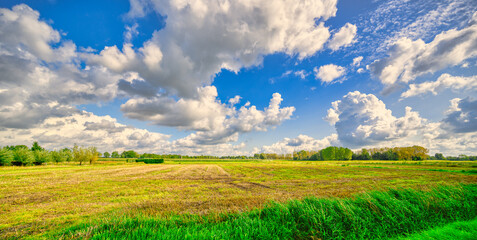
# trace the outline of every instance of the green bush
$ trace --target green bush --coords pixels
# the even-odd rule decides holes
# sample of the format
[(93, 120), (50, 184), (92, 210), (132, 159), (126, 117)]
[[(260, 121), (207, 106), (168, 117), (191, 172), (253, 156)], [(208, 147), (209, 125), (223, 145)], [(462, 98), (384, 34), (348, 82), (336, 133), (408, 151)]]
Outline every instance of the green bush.
[(52, 161), (57, 163), (62, 162), (68, 161), (68, 162), (72, 160), (72, 156), (71, 151), (59, 150), (57, 151), (52, 151), (50, 152), (52, 160)]
[(32, 165), (35, 160), (35, 158), (32, 152), (28, 149), (22, 148), (18, 148), (13, 151), (14, 160), (13, 160), (12, 164), (15, 165), (19, 166)]
[(142, 162), (143, 162), (147, 164), (157, 164), (164, 163), (164, 159), (142, 159), (141, 163)]
[(4, 149), (0, 149), (0, 166), (9, 166), (11, 165), (13, 160), (14, 160), (13, 151), (9, 150), (10, 149), (2, 148)]
[(36, 150), (32, 152), (34, 153), (33, 154), (35, 159), (33, 163), (36, 165), (41, 165), (47, 162), (51, 162), (52, 160), (52, 158), (50, 152), (46, 150)]

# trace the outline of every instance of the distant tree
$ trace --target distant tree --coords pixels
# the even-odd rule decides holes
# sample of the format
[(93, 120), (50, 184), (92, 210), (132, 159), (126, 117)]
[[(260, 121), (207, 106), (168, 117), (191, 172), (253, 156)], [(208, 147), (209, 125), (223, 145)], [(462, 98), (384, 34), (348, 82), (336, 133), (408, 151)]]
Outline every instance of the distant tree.
[(438, 160), (445, 160), (446, 159), (443, 155), (442, 153), (435, 153), (435, 159)]
[(108, 152), (104, 152), (103, 156), (106, 158), (109, 158), (110, 157), (110, 153)]
[(59, 151), (52, 151), (50, 152), (51, 158), (53, 162), (58, 163), (67, 161), (71, 161), (69, 160), (68, 159), (68, 152), (61, 150), (57, 150)]
[(371, 156), (368, 151), (368, 150), (363, 148), (361, 154), (362, 157), (360, 158), (363, 160), (371, 160)]
[(6, 147), (1, 149), (0, 150), (0, 166), (10, 166), (14, 160), (13, 151)]
[(113, 151), (115, 152), (112, 152), (111, 157), (114, 158), (119, 158), (120, 157), (118, 152), (117, 151)]
[(11, 150), (24, 149), (30, 149), (25, 145), (17, 145), (13, 147), (12, 146)]
[(45, 149), (43, 148), (39, 145), (37, 141), (35, 141), (32, 146), (31, 150), (34, 151), (40, 151)]
[(318, 160), (321, 160), (321, 157), (319, 152), (315, 152), (317, 153), (312, 154), (310, 158), (310, 160), (316, 160), (314, 161)]
[(20, 147), (20, 148), (14, 150), (13, 153), (14, 159), (12, 163), (14, 165), (20, 165), (24, 166), (28, 165), (32, 165), (35, 160), (35, 158), (32, 152), (27, 148)]
[(123, 151), (121, 154), (121, 158), (138, 158), (139, 156), (139, 154), (132, 150), (128, 150), (130, 151)]
[(91, 165), (92, 164), (97, 160), (100, 153), (98, 152), (96, 147), (89, 147), (87, 150), (88, 159)]
[(32, 151), (35, 159), (34, 162), (35, 165), (41, 165), (45, 163), (53, 161), (52, 160), (52, 158), (50, 152), (46, 150), (37, 150), (39, 149)]
[(66, 161), (69, 162), (73, 161), (73, 154), (71, 150), (67, 148), (65, 148), (61, 150), (61, 153)]
[(326, 148), (320, 151), (321, 159), (326, 161), (331, 160), (335, 160), (335, 152), (336, 148), (331, 146)]

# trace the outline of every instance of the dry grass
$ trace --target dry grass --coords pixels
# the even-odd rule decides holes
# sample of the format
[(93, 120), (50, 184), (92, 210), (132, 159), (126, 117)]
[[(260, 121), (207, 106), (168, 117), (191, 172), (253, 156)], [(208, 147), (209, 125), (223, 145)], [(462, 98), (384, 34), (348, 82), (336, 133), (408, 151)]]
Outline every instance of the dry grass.
[(477, 174), (464, 174), (459, 170), (475, 170), (475, 164), (470, 162), (453, 162), (449, 164), (442, 162), (423, 162), (419, 165), (407, 164), (400, 162), (303, 162), (277, 161), (249, 162), (208, 162), (202, 163), (196, 162), (175, 162), (171, 164), (149, 165), (134, 163), (88, 165), (84, 166), (62, 165), (27, 167), (0, 167), (0, 237), (18, 237), (27, 234), (38, 234), (79, 221), (105, 214), (118, 213), (130, 215), (159, 215), (164, 216), (174, 213), (183, 213), (206, 214), (214, 212), (231, 212), (260, 207), (269, 200), (283, 201), (311, 196), (325, 197), (329, 196), (346, 197), (359, 192), (400, 187), (427, 188), (438, 185), (477, 182)]

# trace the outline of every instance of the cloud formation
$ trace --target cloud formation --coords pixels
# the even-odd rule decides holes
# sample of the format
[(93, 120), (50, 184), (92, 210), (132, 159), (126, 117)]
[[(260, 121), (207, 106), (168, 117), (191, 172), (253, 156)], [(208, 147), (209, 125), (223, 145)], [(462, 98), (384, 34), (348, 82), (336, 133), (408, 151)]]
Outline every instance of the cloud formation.
[(442, 128), (452, 133), (460, 133), (477, 132), (477, 100), (471, 98), (467, 98), (463, 99), (456, 98), (451, 100), (451, 105), (446, 113), (446, 117), (442, 121)]
[(448, 74), (443, 74), (435, 81), (431, 82), (429, 81), (418, 84), (410, 84), (409, 89), (401, 94), (401, 98), (406, 98), (423, 94), (430, 92), (434, 95), (436, 95), (440, 92), (446, 89), (459, 90), (477, 90), (477, 76), (464, 77), (456, 76), (452, 76)]
[(320, 79), (321, 82), (324, 83), (330, 84), (336, 82), (335, 80), (343, 76), (346, 72), (346, 68), (332, 64), (327, 64), (329, 65), (324, 65), (319, 67), (319, 70), (316, 66), (314, 69), (315, 77), (316, 79)]
[(459, 64), (466, 60), (477, 56), (477, 12), (473, 17), (468, 26), (459, 30), (453, 29), (440, 33), (430, 42), (426, 44), (424, 41), (419, 39), (414, 41), (408, 38), (402, 38), (398, 40), (389, 48), (388, 57), (375, 61), (369, 65), (370, 71), (384, 84), (389, 87), (399, 83), (407, 83), (413, 80), (417, 77), (427, 73), (433, 73), (442, 69)]
[(387, 109), (384, 103), (372, 94), (364, 94), (356, 91), (349, 93), (339, 100), (332, 103), (332, 108), (329, 109), (327, 115), (324, 119), (332, 125), (334, 125), (341, 143), (347, 146), (356, 147), (386, 142), (392, 140), (415, 135), (417, 130), (421, 129), (428, 120), (421, 118), (417, 112), (413, 112), (410, 107), (406, 107), (405, 115), (400, 118), (393, 116), (391, 110)]
[[(162, 8), (170, 11), (169, 20), (174, 17), (181, 19), (172, 31), (167, 28), (156, 32), (153, 38), (136, 50), (129, 42), (137, 32), (137, 25), (130, 26), (124, 36), (126, 41), (121, 50), (115, 46), (107, 47), (97, 54), (89, 49), (78, 50), (73, 42), (61, 39), (60, 33), (40, 19), (38, 12), (23, 4), (9, 9), (0, 9), (0, 32), (5, 33), (0, 35), (0, 102), (0, 127), (13, 134), (19, 128), (38, 133), (42, 127), (61, 126), (63, 131), (70, 131), (66, 128), (74, 126), (78, 131), (72, 131), (75, 135), (67, 139), (63, 136), (48, 134), (30, 135), (30, 139), (37, 137), (40, 142), (53, 144), (53, 138), (62, 146), (82, 137), (80, 131), (84, 131), (84, 139), (91, 140), (88, 144), (96, 144), (102, 141), (99, 134), (106, 139), (116, 139), (115, 143), (106, 140), (97, 147), (105, 148), (108, 143), (115, 148), (128, 147), (142, 149), (152, 149), (160, 146), (153, 144), (148, 148), (140, 140), (154, 133), (137, 131), (125, 136), (132, 128), (118, 125), (115, 119), (95, 119), (103, 117), (91, 116), (78, 110), (75, 106), (82, 104), (107, 102), (119, 97), (130, 98), (121, 108), (127, 117), (196, 132), (183, 139), (165, 143), (160, 148), (175, 151), (172, 146), (190, 153), (211, 153), (218, 149), (208, 146), (215, 145), (237, 152), (242, 145), (235, 146), (228, 143), (238, 139), (238, 134), (253, 131), (264, 131), (279, 125), (293, 115), (294, 107), (280, 107), (282, 97), (276, 92), (265, 110), (258, 110), (249, 103), (238, 109), (233, 106), (240, 101), (240, 96), (231, 99), (229, 105), (219, 102), (216, 88), (209, 85), (217, 72), (222, 68), (238, 70), (243, 67), (259, 64), (263, 55), (280, 51), (303, 58), (310, 56), (320, 49), (329, 36), (327, 28), (322, 24), (315, 26), (314, 16), (324, 20), (334, 15), (336, 1), (326, 2), (310, 2), (305, 5), (321, 10), (297, 16), (287, 9), (275, 9), (275, 4), (260, 12), (254, 12), (253, 7), (237, 3), (248, 17), (254, 17), (263, 24), (236, 22), (243, 20), (241, 15), (227, 16), (232, 11), (216, 4), (210, 6), (216, 16), (232, 25), (226, 26), (212, 17), (203, 16), (188, 6), (178, 6), (176, 1)], [(282, 17), (289, 18), (290, 23), (302, 23), (300, 29), (280, 25), (280, 31), (271, 31), (268, 27), (279, 27), (269, 11), (282, 10)], [(210, 31), (224, 35), (222, 46), (210, 44)], [(194, 23), (201, 18), (204, 25), (193, 27), (187, 24)], [(182, 30), (190, 27), (190, 35), (184, 37)], [(314, 37), (314, 41), (306, 41), (307, 46), (300, 44), (308, 37)], [(197, 39), (193, 44), (182, 37)], [(74, 119), (68, 125), (62, 120)], [(162, 37), (162, 31), (167, 32), (167, 39)], [(261, 45), (254, 46), (253, 42), (258, 41)], [(215, 24), (216, 29), (207, 24)], [(243, 36), (246, 42), (240, 42)], [(202, 32), (195, 27), (209, 32)], [(297, 8), (305, 7), (297, 4)]]
[(229, 100), (231, 105), (223, 104), (217, 98), (217, 91), (214, 85), (198, 89), (199, 95), (198, 99), (190, 99), (182, 98), (175, 102), (169, 98), (139, 99), (130, 99), (120, 107), (127, 117), (144, 121), (149, 121), (155, 124), (177, 127), (181, 129), (198, 131), (197, 133), (193, 133), (186, 139), (192, 141), (198, 144), (205, 144), (207, 145), (228, 142), (237, 140), (239, 133), (254, 131), (265, 131), (270, 127), (274, 127), (279, 125), (285, 120), (290, 119), (295, 109), (294, 107), (280, 107), (282, 100), (281, 95), (277, 93), (274, 94), (267, 108), (263, 110), (257, 110), (255, 106), (245, 105), (237, 110), (233, 104), (237, 103), (241, 96), (237, 96)]
[(333, 35), (328, 44), (328, 46), (331, 50), (335, 51), (341, 48), (341, 47), (345, 47), (350, 46), (353, 42), (357, 32), (357, 26), (349, 23), (346, 23), (338, 32)]
[(274, 153), (285, 154), (292, 153), (296, 151), (304, 150), (311, 151), (316, 151), (325, 148), (329, 146), (334, 146), (339, 145), (338, 138), (337, 134), (333, 134), (329, 136), (322, 139), (315, 139), (309, 136), (305, 135), (300, 135), (295, 138), (286, 138), (271, 145), (263, 146), (260, 150), (260, 152), (267, 153)]
[(46, 23), (38, 19), (40, 14), (23, 3), (10, 9), (0, 8), (0, 100), (1, 104), (0, 109), (0, 127), (21, 128), (28, 128), (50, 117), (57, 117), (68, 116), (78, 111), (72, 105), (90, 103), (96, 103), (113, 99), (117, 94), (116, 82), (123, 76), (116, 74), (112, 74), (103, 67), (90, 67), (82, 68), (78, 58), (79, 54), (74, 43), (67, 41), (62, 41), (59, 33)]
[(336, 0), (302, 1), (283, 0), (271, 2), (245, 1), (215, 1), (211, 0), (181, 1), (152, 0), (147, 1), (131, 0), (131, 9), (127, 16), (134, 17), (144, 17), (148, 9), (167, 17), (165, 28), (155, 31), (152, 38), (137, 51), (127, 44), (123, 46), (121, 51), (115, 46), (103, 50), (99, 56), (91, 56), (89, 62), (99, 64), (119, 73), (133, 71), (154, 87), (162, 89), (170, 94), (176, 94), (180, 97), (193, 98), (198, 97), (197, 89), (206, 85), (210, 85), (215, 75), (224, 69), (236, 72), (243, 68), (260, 65), (265, 55), (281, 52), (291, 56), (297, 56), (300, 60), (311, 56), (321, 49), (330, 36), (328, 28), (324, 26), (324, 21), (336, 14)]

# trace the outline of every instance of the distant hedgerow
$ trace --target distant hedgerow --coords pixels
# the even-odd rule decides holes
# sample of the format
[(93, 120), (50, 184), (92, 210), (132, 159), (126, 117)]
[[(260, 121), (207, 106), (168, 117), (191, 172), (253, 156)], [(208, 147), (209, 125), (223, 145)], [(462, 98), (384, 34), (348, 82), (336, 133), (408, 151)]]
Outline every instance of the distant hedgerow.
[(164, 159), (137, 159), (136, 162), (143, 162), (147, 164), (155, 164), (164, 163)]

